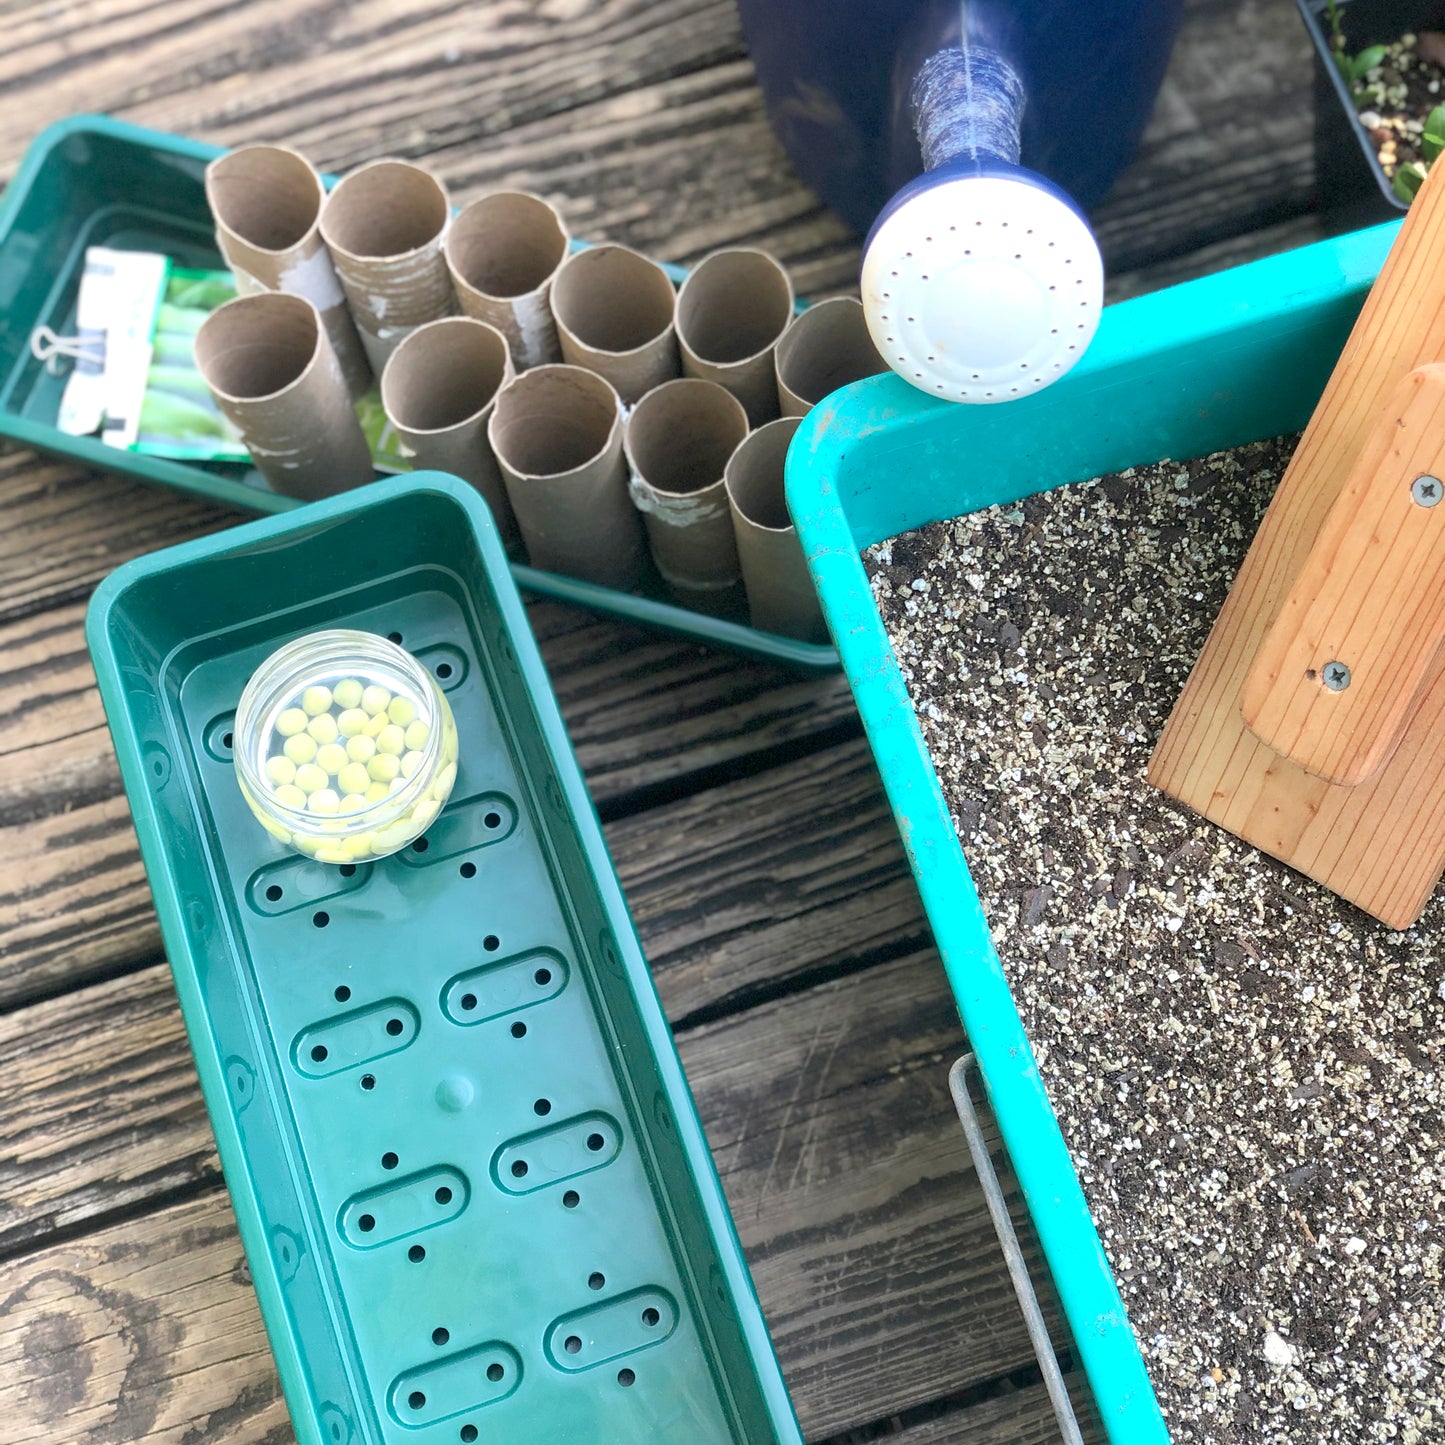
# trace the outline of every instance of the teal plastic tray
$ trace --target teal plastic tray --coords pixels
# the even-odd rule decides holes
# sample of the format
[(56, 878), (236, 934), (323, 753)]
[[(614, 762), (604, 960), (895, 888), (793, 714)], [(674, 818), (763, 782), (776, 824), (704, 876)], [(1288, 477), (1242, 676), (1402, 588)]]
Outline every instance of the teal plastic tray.
[[(454, 478), (420, 472), (132, 561), (104, 581), (90, 605), (87, 635), (219, 1151), (292, 1418), (302, 1445), (452, 1445), (469, 1440), (547, 1445), (801, 1445), (783, 1384), (678, 1059), (494, 527), (479, 496)], [(230, 751), (234, 709), (249, 673), (281, 642), (336, 625), (392, 635), (434, 670), (452, 703), (461, 743), (454, 797), (430, 830), (403, 853), (367, 866), (331, 868), (281, 848), (254, 823), (236, 785)]]
[[(48, 127), (33, 143), (0, 202), (0, 436), (91, 467), (166, 486), (246, 511), (275, 514), (304, 504), (269, 490), (254, 469), (233, 465), (180, 462), (121, 451), (92, 438), (66, 435), (55, 424), (64, 383), (31, 355), (30, 338), (37, 326), (48, 325), (60, 336), (74, 335), (76, 302), (85, 249), (92, 245), (163, 252), (185, 267), (223, 269), (204, 192), (204, 170), (222, 148), (100, 116), (78, 115)], [(730, 619), (709, 617), (674, 604), (659, 577), (641, 594), (627, 593), (515, 563), (514, 576), (523, 588), (802, 670), (827, 671), (839, 667), (835, 648), (765, 633)], [(686, 273), (668, 266), (674, 281)]]
[(995, 407), (955, 406), (930, 400), (892, 376), (856, 383), (813, 410), (790, 448), (786, 494), (833, 634), (839, 647), (980, 1070), (1110, 1441), (1117, 1445), (1158, 1445), (1169, 1437), (1009, 990), (895, 657), (874, 604), (859, 553), (874, 543), (915, 527), (1163, 457), (1188, 458), (1301, 428), (1308, 420), (1399, 225), (1393, 222), (1107, 308), (1090, 352), (1070, 375), (1035, 397)]

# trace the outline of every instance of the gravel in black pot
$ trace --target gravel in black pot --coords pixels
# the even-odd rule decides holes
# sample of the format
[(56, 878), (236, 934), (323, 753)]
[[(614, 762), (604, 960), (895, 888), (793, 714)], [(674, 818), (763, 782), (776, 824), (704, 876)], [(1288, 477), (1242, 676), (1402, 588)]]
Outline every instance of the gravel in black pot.
[(1383, 143), (1392, 136), (1386, 128), (1368, 129), (1360, 117), (1387, 112), (1390, 106), (1376, 108), (1370, 95), (1355, 91), (1338, 58), (1336, 27), (1343, 36), (1345, 64), (1355, 63), (1362, 86), (1383, 73), (1388, 82), (1409, 92), (1408, 109), (1426, 109), (1431, 101), (1445, 104), (1445, 82), (1435, 94), (1425, 89), (1436, 73), (1431, 41), (1407, 54), (1403, 75), (1383, 53), (1406, 36), (1429, 36), (1445, 32), (1445, 0), (1316, 0), (1296, 0), (1315, 49), (1316, 176), (1323, 213), (1332, 231), (1343, 231), (1396, 218), (1408, 208), (1408, 201), (1397, 193), (1392, 172), (1418, 154), (1419, 138), (1404, 138), (1398, 147)]

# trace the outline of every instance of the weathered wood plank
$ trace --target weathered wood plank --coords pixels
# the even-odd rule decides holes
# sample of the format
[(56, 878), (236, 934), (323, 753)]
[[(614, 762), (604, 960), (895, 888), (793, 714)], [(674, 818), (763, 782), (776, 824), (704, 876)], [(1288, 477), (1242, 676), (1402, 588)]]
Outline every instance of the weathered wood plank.
[[(806, 760), (786, 781), (768, 773), (614, 825), (609, 835), (668, 1014), (675, 1022), (744, 1001), (750, 993), (798, 983), (816, 969), (852, 970), (880, 952), (916, 947), (927, 930), (866, 751), (860, 743)], [(147, 1128), (152, 1109), (168, 1121), (177, 1098), (172, 1064), (179, 1031), (167, 969), (153, 967), (0, 1015), (0, 1070), (25, 1082), (0, 1097), (0, 1158), (13, 1157), (15, 1176), (0, 1196), (0, 1252), (207, 1177), (191, 1151), (157, 1175), (130, 1148), (131, 1130)], [(58, 915), (40, 913), (37, 926), (59, 934), (55, 950), (69, 948), (113, 965), (128, 925), (142, 942), (159, 947), (143, 883), (116, 891), (133, 858), (111, 868), (103, 848), (90, 876), (82, 860), (45, 895), (66, 901)], [(33, 988), (45, 955), (31, 952), (13, 989)], [(106, 1039), (105, 1058), (85, 1062), (101, 1036)], [(775, 811), (754, 824), (765, 793)]]
[[(935, 957), (926, 952), (684, 1034), (680, 1048), (800, 1415), (810, 1436), (824, 1436), (944, 1396), (1017, 1368), (1028, 1360), (1027, 1343), (948, 1097), (946, 1067), (962, 1045), (954, 1008)], [(0, 1410), (10, 1441), (70, 1438), (101, 1423), (123, 1401), (128, 1441), (172, 1440), (216, 1409), (269, 1400), (273, 1371), (248, 1298), (236, 1285), (239, 1254), (223, 1194), (201, 1198), (0, 1264)], [(218, 1177), (177, 1013), (158, 972), (93, 990), (88, 1019), (66, 998), (29, 1012), (47, 1031), (11, 1026), (0, 1054), (16, 1087), (0, 1103), (0, 1152), (23, 1182), (6, 1194), (74, 1224), (96, 1207)], [(37, 1199), (52, 1165), (65, 1172), (64, 1198)], [(130, 1356), (118, 1366), (101, 1335), (128, 1339)], [(106, 1017), (104, 1054), (95, 1047), (98, 1015)]]
[[(1034, 1385), (1008, 1394), (984, 1400), (950, 1411), (886, 1437), (891, 1445), (1057, 1445), (1061, 1437), (1043, 1385)], [(1102, 1431), (1088, 1415), (1080, 1415), (1079, 1422), (1088, 1445), (1103, 1441)]]

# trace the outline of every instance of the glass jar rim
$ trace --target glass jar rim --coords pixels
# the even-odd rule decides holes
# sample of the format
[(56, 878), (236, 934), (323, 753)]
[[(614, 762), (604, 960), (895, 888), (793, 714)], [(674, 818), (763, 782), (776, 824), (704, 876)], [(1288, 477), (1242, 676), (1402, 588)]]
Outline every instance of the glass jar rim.
[[(378, 816), (406, 812), (431, 784), (442, 746), (444, 697), (436, 680), (414, 655), (386, 637), (358, 629), (332, 628), (299, 635), (277, 648), (255, 669), (243, 690), (236, 709), (232, 755), (243, 785), (266, 809), (297, 824), (293, 831), (319, 833), (339, 838), (372, 829)], [(273, 705), (276, 695), (293, 690), (321, 665), (345, 672), (351, 670), (341, 665), (360, 651), (372, 651), (409, 681), (420, 696), (430, 697), (435, 715), (424, 750), (423, 762), (403, 788), (347, 814), (316, 814), (303, 805), (299, 809), (282, 801), (251, 764), (251, 748), (242, 744)]]

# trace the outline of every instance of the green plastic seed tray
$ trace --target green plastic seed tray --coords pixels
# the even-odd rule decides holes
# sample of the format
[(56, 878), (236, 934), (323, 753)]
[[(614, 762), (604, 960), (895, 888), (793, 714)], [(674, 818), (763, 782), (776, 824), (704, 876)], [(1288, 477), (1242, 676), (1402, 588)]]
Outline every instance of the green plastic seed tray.
[[(286, 1398), (302, 1444), (801, 1445), (783, 1383), (678, 1059), (494, 527), (479, 496), (455, 478), (418, 472), (139, 559), (120, 568), (96, 591), (87, 620), (88, 639), (207, 1104)], [(252, 670), (283, 641), (328, 627), (351, 627), (397, 638), (441, 680), (459, 728), (459, 776), (449, 806), (408, 850), (368, 865), (329, 867), (281, 847), (251, 818), (236, 782), (230, 749), (235, 705)]]
[[(176, 461), (109, 448), (96, 438), (67, 435), (55, 426), (65, 378), (54, 375), (31, 354), (30, 339), (37, 326), (49, 326), (58, 336), (74, 336), (76, 300), (86, 247), (94, 245), (161, 252), (188, 268), (223, 269), (204, 192), (204, 170), (222, 148), (100, 116), (78, 115), (52, 125), (36, 138), (0, 202), (0, 436), (95, 468), (162, 485), (255, 513), (278, 513), (304, 504), (271, 491), (253, 469), (232, 464)], [(523, 588), (801, 670), (829, 671), (839, 666), (835, 648), (766, 633), (734, 621), (708, 616), (674, 604), (658, 578), (641, 593), (627, 593), (515, 563), (514, 576)], [(676, 281), (684, 274), (678, 267), (666, 267)]]
[(1328, 241), (1109, 307), (1087, 356), (1067, 377), (1034, 397), (1000, 406), (953, 405), (929, 399), (894, 376), (858, 382), (814, 409), (794, 440), (787, 463), (787, 499), (875, 756), (974, 1052), (1110, 1441), (1115, 1445), (1161, 1445), (1169, 1435), (1007, 984), (898, 664), (872, 596), (859, 553), (869, 546), (909, 529), (1134, 465), (1188, 458), (1297, 430), (1307, 423), (1396, 231), (1396, 223)]

